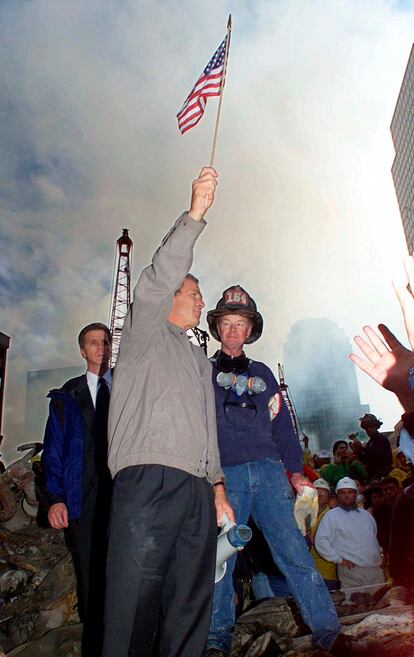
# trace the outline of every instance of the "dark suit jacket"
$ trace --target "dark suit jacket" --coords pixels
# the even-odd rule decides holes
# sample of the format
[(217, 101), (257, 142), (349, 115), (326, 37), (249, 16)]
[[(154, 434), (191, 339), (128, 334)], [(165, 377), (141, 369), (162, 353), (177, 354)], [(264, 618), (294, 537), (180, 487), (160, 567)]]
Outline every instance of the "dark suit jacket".
[(87, 382), (86, 374), (67, 381), (60, 389), (52, 390), (48, 395), (51, 399), (49, 410), (49, 416), (46, 428), (42, 460), (45, 477), (46, 498), (49, 506), (57, 502), (64, 502), (68, 508), (69, 518), (77, 518), (88, 509), (93, 512), (97, 495), (98, 477), (95, 465), (95, 410)]

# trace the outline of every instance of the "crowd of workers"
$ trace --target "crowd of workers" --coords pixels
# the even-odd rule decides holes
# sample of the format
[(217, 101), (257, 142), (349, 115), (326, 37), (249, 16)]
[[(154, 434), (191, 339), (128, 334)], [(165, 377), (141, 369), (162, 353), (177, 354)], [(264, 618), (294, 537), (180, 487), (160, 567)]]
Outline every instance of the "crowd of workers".
[[(408, 566), (411, 562), (414, 534), (407, 527), (407, 518), (403, 519), (399, 510), (400, 506), (411, 494), (414, 481), (412, 467), (398, 444), (398, 435), (391, 434), (396, 446), (392, 448), (391, 438), (378, 432), (381, 422), (373, 414), (367, 414), (360, 419), (361, 427), (367, 434), (365, 444), (357, 441), (355, 434), (334, 443), (331, 456), (327, 450), (310, 455), (305, 437), (304, 458), (309, 468), (314, 468), (313, 485), (318, 490), (319, 508), (318, 522), (311, 532), (311, 550), (319, 570), (330, 588), (361, 586), (379, 583), (391, 577), (396, 584), (414, 587), (414, 574)], [(327, 511), (339, 508), (325, 520), (321, 522)], [(339, 554), (350, 563), (341, 565)]]
[[(179, 217), (140, 276), (125, 323), (115, 371), (109, 371), (110, 331), (98, 322), (86, 326), (79, 335), (79, 348), (88, 368), (85, 375), (67, 382), (61, 389), (52, 391), (44, 444), (43, 461), (49, 524), (56, 529), (64, 529), (78, 574), (79, 609), (84, 623), (82, 655), (90, 657), (202, 657), (226, 657), (230, 653), (235, 613), (234, 572), (236, 557), (229, 558), (225, 577), (214, 586), (217, 529), (225, 517), (243, 524), (251, 519), (268, 549), (276, 576), (255, 568), (252, 586), (258, 597), (274, 594), (276, 583), (293, 596), (313, 636), (315, 645), (340, 657), (361, 654), (354, 639), (343, 634), (329, 591), (339, 583), (346, 587), (383, 581), (386, 564), (397, 581), (401, 578), (393, 564), (393, 552), (401, 553), (401, 540), (393, 540), (395, 523), (402, 523), (411, 500), (409, 485), (395, 502), (400, 486), (410, 475), (402, 455), (411, 444), (410, 432), (401, 439), (401, 450), (393, 456), (388, 439), (378, 433), (380, 422), (369, 414), (360, 421), (370, 440), (364, 445), (353, 436), (335, 443), (332, 454), (321, 452), (311, 461), (307, 445), (304, 449), (305, 473), (301, 447), (276, 380), (269, 368), (246, 355), (245, 347), (260, 338), (264, 321), (248, 291), (233, 282), (206, 316), (211, 334), (221, 346), (210, 360), (188, 339), (187, 330), (198, 325), (204, 304), (198, 280), (189, 273), (195, 243), (206, 226), (204, 216), (213, 203), (218, 179), (214, 169), (205, 168), (193, 183), (190, 209)], [(394, 391), (405, 406), (408, 432), (414, 405), (407, 378), (414, 359), (386, 329), (383, 340), (368, 326), (365, 338), (356, 339), (366, 358), (353, 357), (355, 363), (384, 386)], [(303, 537), (294, 519), (294, 495), (301, 495), (312, 482), (318, 493), (319, 513), (316, 526)], [(400, 296), (404, 309), (413, 300)]]

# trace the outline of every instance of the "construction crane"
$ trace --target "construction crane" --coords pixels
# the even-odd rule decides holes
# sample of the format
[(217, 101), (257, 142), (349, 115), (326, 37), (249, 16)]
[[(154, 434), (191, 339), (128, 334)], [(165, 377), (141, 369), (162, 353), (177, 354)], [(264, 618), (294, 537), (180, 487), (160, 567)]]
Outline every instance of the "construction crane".
[(128, 234), (128, 229), (124, 228), (121, 237), (116, 241), (117, 246), (116, 263), (114, 272), (111, 309), (110, 322), (110, 329), (112, 337), (112, 348), (111, 367), (114, 367), (118, 356), (122, 327), (130, 305), (131, 258), (133, 243)]
[(299, 437), (299, 433), (298, 422), (292, 401), (289, 394), (288, 387), (285, 381), (284, 374), (284, 367), (278, 362), (278, 374), (280, 389), (283, 398), (288, 408), (294, 430), (297, 436)]

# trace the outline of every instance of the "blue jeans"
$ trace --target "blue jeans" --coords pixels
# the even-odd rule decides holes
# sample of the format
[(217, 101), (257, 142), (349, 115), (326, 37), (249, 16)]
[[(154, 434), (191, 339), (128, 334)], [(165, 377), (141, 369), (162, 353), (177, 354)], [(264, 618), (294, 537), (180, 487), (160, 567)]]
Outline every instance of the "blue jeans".
[(260, 572), (252, 577), (251, 587), (256, 600), (275, 597), (290, 597), (291, 594), (286, 581), (284, 577), (278, 576), (268, 575), (262, 572)]
[[(291, 594), (285, 578), (281, 576), (276, 576), (268, 575), (262, 572), (259, 572), (252, 577), (251, 587), (256, 600), (275, 597), (290, 597)], [(336, 580), (331, 580), (323, 579), (324, 582), (330, 592), (332, 592), (339, 589), (339, 582)]]
[[(311, 629), (315, 643), (323, 649), (329, 650), (341, 630), (336, 611), (327, 588), (316, 569), (311, 555), (294, 519), (293, 510), (293, 494), (281, 461), (267, 458), (260, 460), (223, 468), (226, 479), (226, 494), (235, 513), (238, 523), (246, 523), (251, 515), (254, 521), (265, 537), (277, 566), (286, 579), (290, 590), (299, 607), (304, 621)], [(229, 655), (232, 641), (232, 630), (235, 620), (234, 594), (232, 583), (232, 577), (236, 558), (235, 554), (228, 560), (225, 577), (215, 587), (213, 609), (208, 642), (208, 647), (218, 649)]]

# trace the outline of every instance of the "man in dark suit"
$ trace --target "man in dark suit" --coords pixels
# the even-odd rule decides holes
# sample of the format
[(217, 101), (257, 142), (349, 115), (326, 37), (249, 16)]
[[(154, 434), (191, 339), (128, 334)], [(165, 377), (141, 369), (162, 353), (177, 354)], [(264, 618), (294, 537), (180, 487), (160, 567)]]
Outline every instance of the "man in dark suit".
[(60, 389), (51, 391), (48, 396), (51, 400), (46, 428), (42, 460), (44, 473), (49, 524), (55, 529), (64, 529), (67, 544), (72, 554), (78, 581), (79, 614), (84, 624), (82, 655), (86, 657), (99, 657), (103, 632), (103, 606), (105, 591), (105, 572), (108, 522), (112, 483), (107, 464), (107, 427), (109, 400), (112, 378), (108, 363), (111, 355), (111, 336), (108, 327), (103, 324), (94, 323), (82, 328), (78, 338), (81, 355), (86, 360), (87, 370), (85, 374), (68, 381)]

